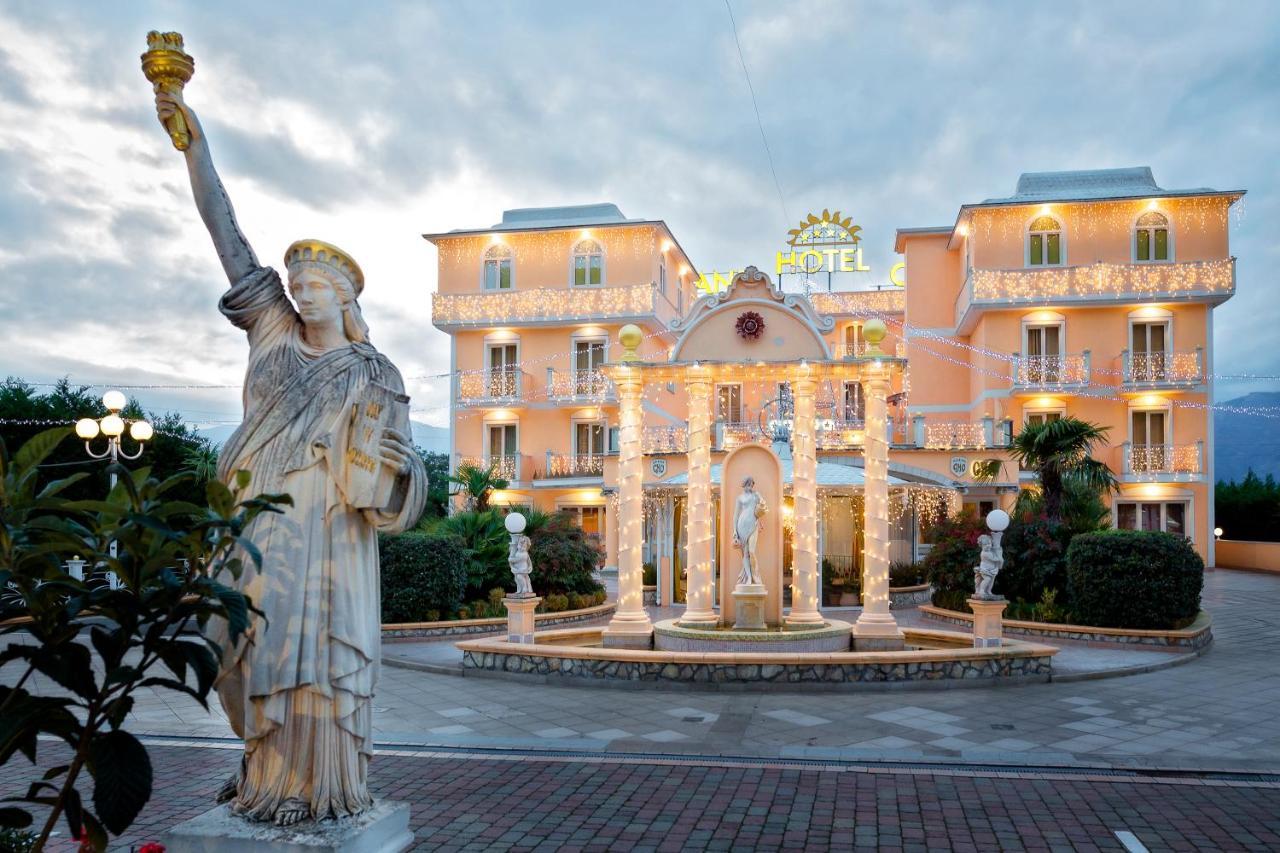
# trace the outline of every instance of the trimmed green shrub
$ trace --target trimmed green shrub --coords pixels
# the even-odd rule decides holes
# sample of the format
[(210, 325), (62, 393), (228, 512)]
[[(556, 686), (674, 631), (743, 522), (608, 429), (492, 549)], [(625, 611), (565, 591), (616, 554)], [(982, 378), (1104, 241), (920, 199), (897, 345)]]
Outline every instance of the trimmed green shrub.
[(472, 511), (460, 512), (443, 520), (436, 529), (438, 533), (455, 537), (464, 549), (466, 572), (466, 597), (481, 597), (497, 586), (512, 592), (515, 587), (509, 564), (510, 535), (505, 529), (504, 518), (498, 511), (489, 510), (482, 512)]
[(379, 552), (381, 565), (382, 621), (387, 623), (434, 621), (429, 616), (454, 613), (462, 601), (466, 579), (466, 555), (459, 543), (452, 537), (432, 536), (410, 532), (393, 536), (379, 535)]
[(1203, 562), (1188, 540), (1178, 535), (1154, 531), (1110, 530), (1077, 535), (1067, 550), (1066, 559), (1069, 597), (1073, 614), (1078, 623), (1091, 626), (1142, 629), (1171, 629), (1185, 626), (1195, 619), (1199, 611), (1204, 569)]
[(921, 564), (929, 581), (934, 587), (933, 602), (936, 606), (959, 610), (968, 610), (964, 601), (974, 593), (973, 571), (980, 559), (979, 536), (986, 531), (984, 522), (971, 512), (964, 512), (941, 520), (930, 528), (929, 533), (935, 543)]
[(1065, 555), (1073, 533), (1068, 525), (1049, 522), (1047, 518), (1023, 515), (1015, 518), (1002, 538), (1001, 546), (1005, 562), (995, 582), (994, 591), (1010, 600), (1031, 603), (1039, 601), (1046, 590), (1066, 590), (1066, 572)]
[(646, 586), (657, 586), (657, 568), (654, 562), (645, 562), (643, 565), (643, 576), (642, 583)]
[(891, 563), (889, 568), (890, 576), (890, 587), (895, 588), (915, 586), (925, 582), (926, 570), (923, 563), (917, 563), (896, 561)]

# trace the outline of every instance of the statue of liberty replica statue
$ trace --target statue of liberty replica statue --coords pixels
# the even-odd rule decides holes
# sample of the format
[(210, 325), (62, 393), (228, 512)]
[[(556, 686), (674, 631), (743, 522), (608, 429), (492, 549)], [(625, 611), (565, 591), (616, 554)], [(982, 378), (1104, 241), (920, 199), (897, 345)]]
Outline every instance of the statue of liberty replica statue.
[(427, 475), (409, 437), (408, 402), (398, 370), (372, 344), (358, 303), (366, 281), (351, 255), (326, 242), (304, 238), (283, 253), (287, 285), (276, 270), (262, 265), (240, 229), (196, 113), (184, 102), (182, 87), (194, 67), (177, 34), (151, 33), (142, 68), (154, 85), (157, 116), (185, 158), (196, 205), (230, 285), (219, 301), (219, 311), (246, 335), (249, 352), (243, 391), (243, 421), (221, 450), (217, 476), (232, 485), (237, 471), (249, 471), (254, 492), (289, 494), (293, 505), (259, 517), (245, 535), (262, 555), (260, 567), (247, 558), (238, 586), (266, 616), (256, 618), (245, 640), (229, 648), (225, 623), (210, 626), (210, 636), (224, 647), (216, 688), (234, 732), (245, 741), (241, 767), (219, 794), (236, 816), (280, 826), (359, 815), (374, 806), (366, 780), (372, 751), (372, 700), (380, 666), (380, 598), (377, 532), (399, 532), (416, 523), (426, 502)]

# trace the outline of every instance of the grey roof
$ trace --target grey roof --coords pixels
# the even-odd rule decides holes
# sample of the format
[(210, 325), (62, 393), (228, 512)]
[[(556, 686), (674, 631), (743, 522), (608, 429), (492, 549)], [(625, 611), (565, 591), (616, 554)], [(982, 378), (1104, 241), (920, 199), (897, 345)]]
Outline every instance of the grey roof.
[(443, 236), (498, 232), (531, 231), (569, 227), (578, 227), (657, 223), (653, 220), (627, 218), (615, 204), (608, 202), (582, 205), (513, 209), (503, 211), (502, 221), (486, 228), (463, 228), (441, 233), (424, 235), (429, 238)]
[(1054, 201), (1088, 200), (1159, 196), (1209, 194), (1219, 192), (1209, 188), (1166, 190), (1156, 184), (1150, 166), (1070, 171), (1024, 173), (1019, 177), (1015, 194), (1009, 197), (985, 199), (981, 204), (1012, 204)]

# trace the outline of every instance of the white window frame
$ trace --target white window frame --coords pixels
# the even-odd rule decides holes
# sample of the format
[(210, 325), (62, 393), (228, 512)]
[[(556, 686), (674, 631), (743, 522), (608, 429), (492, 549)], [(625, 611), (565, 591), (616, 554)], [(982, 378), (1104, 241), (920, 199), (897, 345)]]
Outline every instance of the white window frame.
[(1160, 505), (1161, 532), (1166, 532), (1168, 518), (1167, 505), (1176, 503), (1184, 505), (1184, 535), (1192, 544), (1196, 542), (1194, 517), (1195, 503), (1193, 495), (1172, 495), (1165, 497), (1156, 497), (1146, 498), (1119, 496), (1112, 501), (1112, 527), (1119, 530), (1119, 507), (1122, 503), (1135, 505), (1136, 518), (1141, 521), (1143, 505)]
[(664, 297), (667, 293), (667, 270), (664, 258), (660, 258), (659, 263), (658, 290)]
[[(1171, 445), (1174, 433), (1172, 401), (1165, 401), (1159, 404), (1130, 404), (1127, 409), (1126, 428), (1130, 447), (1138, 446), (1134, 443), (1133, 428), (1133, 416), (1138, 413), (1146, 413), (1159, 412), (1164, 414), (1165, 439), (1161, 444), (1167, 447)], [(1149, 440), (1145, 446), (1152, 446)]]
[(1172, 366), (1172, 355), (1175, 351), (1173, 339), (1174, 331), (1173, 313), (1167, 310), (1146, 309), (1132, 312), (1128, 316), (1128, 326), (1126, 348), (1129, 353), (1131, 362), (1137, 352), (1134, 346), (1134, 333), (1136, 325), (1165, 325), (1164, 353), (1165, 357), (1165, 370), (1167, 375)]
[[(1149, 208), (1143, 210), (1134, 218), (1131, 233), (1130, 245), (1132, 262), (1136, 264), (1159, 264), (1174, 263), (1176, 258), (1174, 220), (1167, 210), (1160, 208)], [(1142, 226), (1138, 224), (1141, 218), (1152, 213), (1165, 217), (1165, 229), (1167, 233), (1168, 257), (1164, 259), (1151, 258), (1144, 260), (1140, 260), (1137, 255), (1137, 244), (1138, 234), (1141, 230), (1150, 232), (1148, 245), (1153, 255), (1155, 247), (1155, 232), (1160, 226)]]
[[(490, 419), (486, 418), (482, 424), (482, 458), (490, 460), (493, 456), (490, 443), (490, 432), (493, 427), (514, 427), (515, 441), (516, 448), (513, 454), (520, 454), (520, 423), (518, 419), (510, 418), (504, 419), (500, 418)], [(504, 452), (500, 456), (513, 455), (512, 451), (506, 450), (504, 438)]]
[[(515, 252), (509, 244), (503, 243), (494, 243), (486, 247), (482, 255), (480, 289), (485, 292), (510, 292), (516, 290), (516, 277)], [(496, 281), (501, 282), (501, 264), (503, 260), (507, 261), (510, 269), (509, 279), (511, 287), (503, 288), (499, 286), (489, 287), (488, 282), (487, 270), (490, 262), (495, 262), (498, 271)], [(496, 251), (506, 254), (490, 256)]]
[(842, 341), (844, 348), (845, 356), (858, 356), (865, 348), (864, 323), (855, 321), (845, 326), (842, 332)]
[[(607, 260), (604, 245), (600, 240), (594, 237), (583, 237), (574, 243), (570, 256), (569, 273), (569, 288), (574, 289), (579, 289), (603, 287), (607, 284)], [(578, 258), (587, 258), (586, 269), (588, 281), (583, 284), (576, 284), (576, 266)], [(590, 258), (598, 256), (600, 260), (600, 282), (589, 282), (590, 274)], [(581, 247), (587, 243), (592, 243), (599, 251), (582, 251)]]
[[(844, 381), (841, 388), (840, 413), (839, 421), (866, 421), (866, 405), (865, 392), (860, 381), (856, 380)], [(858, 406), (861, 410), (862, 417), (852, 419), (848, 418), (849, 402), (849, 390), (850, 386), (858, 387), (857, 398)]]
[[(592, 456), (603, 456), (608, 454), (608, 427), (603, 418), (597, 417), (572, 417), (570, 427), (570, 449), (573, 456), (587, 455)], [(591, 425), (601, 429), (599, 445), (594, 451), (584, 454), (579, 452), (577, 444), (577, 434), (580, 425)]]
[(1022, 412), (1022, 425), (1025, 426), (1029, 423), (1031, 417), (1036, 416), (1046, 416), (1054, 414), (1058, 415), (1060, 419), (1066, 417), (1066, 403), (1057, 403), (1049, 405), (1032, 405), (1024, 406)]
[[(1024, 266), (1029, 269), (1053, 268), (1067, 266), (1067, 241), (1065, 225), (1061, 216), (1055, 213), (1038, 212), (1027, 220), (1024, 226)], [(1056, 264), (1048, 262), (1047, 234), (1057, 234), (1059, 238), (1059, 260)], [(1033, 235), (1040, 235), (1045, 238), (1042, 242), (1042, 251), (1045, 262), (1033, 264), (1031, 256), (1031, 244)], [(1057, 230), (1032, 230), (1032, 223), (1043, 217), (1047, 217), (1055, 221), (1058, 226)]]

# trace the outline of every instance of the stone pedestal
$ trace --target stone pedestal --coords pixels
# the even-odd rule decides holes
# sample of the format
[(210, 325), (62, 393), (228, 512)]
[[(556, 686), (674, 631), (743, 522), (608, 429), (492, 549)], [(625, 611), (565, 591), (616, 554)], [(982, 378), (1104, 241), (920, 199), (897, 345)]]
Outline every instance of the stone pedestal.
[(1002, 597), (995, 599), (968, 598), (967, 602), (974, 613), (974, 648), (997, 647), (1002, 644), (1002, 631), (1003, 613), (1007, 605), (1007, 600)]
[(508, 612), (508, 642), (533, 644), (534, 640), (536, 607), (542, 599), (537, 596), (508, 596), (503, 599), (503, 603)]
[(612, 648), (646, 650), (653, 649), (653, 627), (651, 623), (633, 623), (619, 622), (614, 620), (601, 631), (603, 648)]
[(223, 804), (173, 828), (162, 839), (168, 853), (399, 853), (411, 845), (414, 837), (409, 828), (410, 806), (406, 803), (380, 800), (367, 812), (356, 817), (322, 821), (306, 821), (293, 827), (281, 828), (269, 823), (253, 822), (231, 814), (229, 804)]
[(903, 651), (905, 647), (905, 640), (901, 632), (895, 628), (882, 634), (867, 634), (864, 625), (855, 624), (852, 632), (853, 636), (853, 651), (861, 652)]
[(734, 630), (762, 630), (766, 628), (765, 612), (767, 591), (762, 584), (740, 584), (731, 592), (735, 605), (736, 620), (734, 626)]

